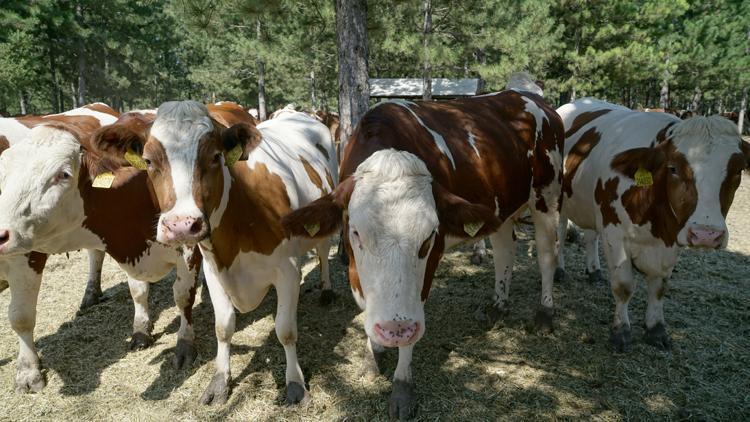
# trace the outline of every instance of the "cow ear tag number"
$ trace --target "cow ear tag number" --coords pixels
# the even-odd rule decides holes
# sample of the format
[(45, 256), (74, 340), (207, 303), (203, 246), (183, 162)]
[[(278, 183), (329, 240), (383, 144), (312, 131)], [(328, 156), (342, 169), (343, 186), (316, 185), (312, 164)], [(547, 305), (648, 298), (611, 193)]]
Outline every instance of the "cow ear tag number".
[(239, 142), (235, 147), (225, 153), (225, 164), (228, 168), (232, 166), (238, 161), (242, 154), (243, 150)]
[(308, 234), (312, 237), (316, 235), (319, 232), (320, 228), (320, 224), (318, 223), (308, 223), (304, 225), (304, 227)]
[(478, 232), (484, 225), (484, 222), (474, 222), (472, 223), (465, 223), (464, 226), (464, 230), (470, 237), (474, 237)]
[(115, 178), (114, 174), (111, 172), (105, 172), (95, 177), (92, 183), (92, 187), (96, 188), (100, 188), (107, 189), (111, 187)]
[(635, 181), (637, 186), (644, 187), (653, 185), (653, 178), (652, 173), (643, 167), (639, 167), (634, 176)]
[(135, 168), (139, 170), (146, 170), (147, 166), (145, 161), (139, 154), (135, 153), (132, 149), (128, 148), (124, 156), (125, 160)]

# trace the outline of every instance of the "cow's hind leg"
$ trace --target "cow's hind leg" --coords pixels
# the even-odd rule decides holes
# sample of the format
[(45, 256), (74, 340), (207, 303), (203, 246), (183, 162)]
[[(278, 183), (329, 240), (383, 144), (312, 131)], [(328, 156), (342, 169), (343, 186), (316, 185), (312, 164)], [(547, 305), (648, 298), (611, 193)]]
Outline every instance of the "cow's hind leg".
[(554, 313), (553, 290), (554, 275), (556, 267), (557, 233), (559, 222), (559, 215), (557, 210), (545, 210), (533, 209), (531, 214), (535, 229), (535, 238), (538, 262), (541, 278), (541, 306), (538, 310), (535, 317), (535, 325), (537, 330), (541, 332), (550, 332), (553, 328), (552, 322)]
[(568, 220), (565, 216), (561, 214), (559, 220), (557, 236), (558, 234), (557, 263), (557, 267), (554, 274), (554, 282), (559, 283), (564, 282), (566, 277), (565, 271), (564, 252), (564, 246), (566, 238), (566, 234), (568, 229)]
[(101, 287), (101, 275), (103, 263), (105, 256), (105, 252), (100, 250), (87, 249), (89, 265), (89, 272), (87, 285), (79, 308), (81, 311), (94, 305), (99, 303), (102, 294)]
[(470, 262), (476, 265), (481, 264), (485, 259), (487, 254), (486, 247), (486, 243), (483, 238), (472, 245), (472, 255), (470, 259)]
[(493, 256), (495, 275), (495, 285), (492, 304), (486, 311), (488, 320), (492, 322), (498, 318), (502, 312), (506, 311), (508, 305), (509, 293), (516, 248), (515, 236), (513, 232), (514, 222), (509, 219), (504, 222), (497, 232), (493, 233), (489, 238), (493, 248)]
[(666, 329), (663, 312), (663, 299), (666, 292), (667, 286), (666, 280), (660, 277), (647, 277), (648, 299), (648, 303), (646, 313), (646, 326), (645, 339), (646, 343), (664, 350), (669, 350), (671, 347), (671, 339)]
[(295, 264), (291, 261), (282, 264), (280, 268), (281, 274), (275, 285), (277, 293), (277, 310), (275, 322), (275, 329), (278, 340), (283, 345), (286, 357), (286, 368), (287, 404), (295, 404), (306, 400), (309, 396), (302, 371), (299, 365), (296, 348), (297, 336), (297, 309), (300, 285), (300, 275)]
[(586, 260), (586, 274), (589, 282), (593, 284), (603, 284), (606, 280), (602, 273), (599, 257), (599, 236), (597, 232), (593, 230), (584, 230), (584, 237)]
[(417, 404), (415, 389), (415, 384), (412, 378), (411, 364), (414, 345), (399, 347), (399, 354), (397, 366), (393, 378), (393, 389), (389, 401), (389, 418), (403, 420), (413, 418), (416, 412)]
[(180, 327), (177, 334), (177, 343), (173, 363), (176, 369), (181, 369), (189, 367), (195, 359), (197, 352), (194, 345), (194, 333), (192, 317), (192, 310), (195, 299), (197, 284), (197, 280), (200, 269), (200, 264), (189, 269), (188, 265), (190, 261), (189, 257), (185, 257), (187, 262), (180, 260), (176, 262), (176, 269), (177, 277), (173, 285), (174, 300), (180, 314)]
[(336, 297), (333, 291), (330, 277), (329, 260), (330, 242), (330, 238), (325, 238), (314, 247), (319, 261), (320, 267), (321, 292), (320, 303), (325, 306), (330, 305)]
[(134, 304), (134, 308), (133, 333), (131, 337), (130, 348), (132, 350), (147, 348), (153, 344), (154, 340), (151, 334), (153, 326), (149, 316), (148, 295), (149, 297), (150, 283), (134, 279), (129, 276), (128, 281), (129, 288)]

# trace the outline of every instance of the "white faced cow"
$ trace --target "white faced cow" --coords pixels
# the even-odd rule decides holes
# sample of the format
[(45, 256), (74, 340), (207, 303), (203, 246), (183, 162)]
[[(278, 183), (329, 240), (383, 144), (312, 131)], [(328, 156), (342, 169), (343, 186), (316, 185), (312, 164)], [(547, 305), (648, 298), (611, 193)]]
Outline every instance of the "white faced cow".
[(288, 403), (297, 403), (307, 396), (304, 377), (298, 363), (296, 348), (297, 334), (296, 317), (300, 280), (296, 257), (315, 246), (320, 260), (323, 283), (329, 290), (328, 259), (329, 240), (286, 239), (280, 219), (292, 210), (307, 204), (332, 191), (337, 168), (333, 144), (327, 127), (302, 113), (290, 112), (256, 126), (241, 123), (225, 128), (210, 116), (205, 106), (191, 101), (162, 103), (151, 128), (124, 142), (102, 143), (98, 147), (120, 158), (128, 148), (142, 153), (161, 211), (157, 227), (157, 241), (173, 245), (199, 245), (204, 258), (204, 270), (215, 313), (217, 342), (216, 373), (201, 399), (205, 404), (225, 402), (228, 396), (230, 376), (230, 344), (235, 324), (234, 308), (243, 313), (256, 309), (272, 285), (276, 289), (278, 300), (275, 324), (277, 337), (284, 347), (287, 362), (286, 379)]
[[(646, 312), (646, 343), (662, 348), (670, 348), (671, 341), (666, 329), (663, 313), (663, 300), (668, 280), (677, 261), (680, 246), (717, 249), (726, 247), (729, 238), (725, 219), (750, 155), (750, 147), (742, 141), (735, 125), (721, 117), (695, 117), (683, 121), (671, 114), (638, 112), (616, 105), (591, 99), (583, 99), (557, 109), (564, 122), (566, 131), (563, 215), (586, 231), (587, 272), (598, 278), (599, 270), (597, 232), (601, 235), (616, 306), (611, 341), (617, 351), (627, 351), (631, 343), (631, 326), (628, 314), (628, 304), (635, 289), (633, 267), (645, 274), (648, 286), (648, 304)], [(562, 218), (561, 229), (563, 233), (566, 219)], [(561, 250), (559, 266), (563, 267)]]
[[(559, 116), (538, 96), (529, 92), (509, 90), (474, 98), (440, 102), (387, 102), (372, 108), (362, 118), (346, 147), (341, 165), (342, 182), (332, 193), (286, 217), (284, 223), (288, 232), (296, 236), (324, 236), (336, 230), (343, 220), (345, 244), (349, 257), (349, 279), (355, 299), (364, 311), (370, 367), (375, 369), (384, 347), (399, 347), (399, 356), (389, 408), (391, 417), (411, 417), (416, 407), (411, 370), (411, 358), (414, 345), (425, 333), (424, 303), (428, 296), (436, 268), (445, 249), (460, 242), (489, 236), (494, 249), (495, 291), (491, 311), (506, 307), (515, 250), (514, 219), (529, 208), (534, 222), (542, 284), (542, 298), (537, 320), (542, 329), (550, 329), (553, 310), (552, 285), (555, 262), (556, 232), (561, 191), (563, 128)], [(310, 226), (320, 230), (310, 232)]]

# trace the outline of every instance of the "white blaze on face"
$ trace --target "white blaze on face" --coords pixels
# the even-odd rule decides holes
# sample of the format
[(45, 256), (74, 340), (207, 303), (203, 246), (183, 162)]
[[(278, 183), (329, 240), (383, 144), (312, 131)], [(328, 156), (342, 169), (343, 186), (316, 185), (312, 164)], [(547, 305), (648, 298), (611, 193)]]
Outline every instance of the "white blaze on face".
[(80, 167), (80, 144), (72, 134), (66, 131), (46, 126), (39, 126), (30, 131), (26, 140), (4, 151), (0, 157), (0, 243), (0, 254), (18, 254), (45, 247), (70, 231), (78, 228), (84, 219), (83, 201), (77, 186)]
[(185, 218), (200, 219), (204, 218), (202, 211), (197, 206), (193, 193), (194, 174), (200, 140), (204, 135), (213, 130), (213, 125), (206, 108), (203, 104), (191, 101), (168, 102), (161, 105), (158, 110), (156, 119), (150, 132), (151, 138), (159, 141), (165, 150), (168, 162), (175, 195), (175, 205), (169, 210), (162, 210), (159, 220), (157, 232), (157, 241), (167, 243), (163, 221), (175, 218)]
[(417, 328), (409, 342), (414, 343), (423, 335), (425, 328), (423, 303), (421, 296), (428, 255), (418, 257), (420, 248), (429, 237), (428, 251), (433, 247), (438, 226), (438, 219), (432, 191), (432, 178), (424, 163), (413, 154), (392, 150), (383, 150), (375, 153), (360, 165), (354, 175), (356, 184), (348, 206), (349, 220), (349, 234), (364, 299), (355, 294), (365, 312), (365, 329), (370, 338), (383, 345), (392, 346), (378, 334), (378, 326), (383, 327), (395, 323), (405, 323), (404, 329), (408, 330), (410, 325)]

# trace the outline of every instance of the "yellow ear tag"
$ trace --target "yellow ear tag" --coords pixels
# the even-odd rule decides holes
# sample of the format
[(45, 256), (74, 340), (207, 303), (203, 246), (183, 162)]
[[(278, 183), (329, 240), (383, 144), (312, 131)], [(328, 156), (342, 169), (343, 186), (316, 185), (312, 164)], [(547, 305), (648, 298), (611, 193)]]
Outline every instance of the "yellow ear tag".
[(124, 156), (125, 160), (129, 163), (135, 168), (141, 170), (146, 170), (147, 168), (146, 163), (140, 155), (136, 153), (131, 149), (127, 149)]
[(636, 185), (640, 187), (644, 187), (653, 185), (653, 177), (651, 172), (642, 167), (639, 167), (634, 176), (635, 181)]
[(312, 237), (313, 237), (319, 232), (320, 228), (320, 224), (318, 223), (309, 223), (304, 225), (304, 227), (308, 234)]
[(110, 172), (105, 172), (95, 177), (92, 183), (92, 187), (96, 188), (100, 188), (107, 189), (111, 187), (115, 178), (114, 174)]
[(243, 149), (239, 143), (235, 147), (225, 153), (225, 166), (229, 167), (233, 166), (239, 159), (242, 155)]
[(464, 226), (464, 230), (470, 237), (474, 237), (478, 232), (484, 225), (484, 222), (479, 222), (469, 223), (465, 223)]

